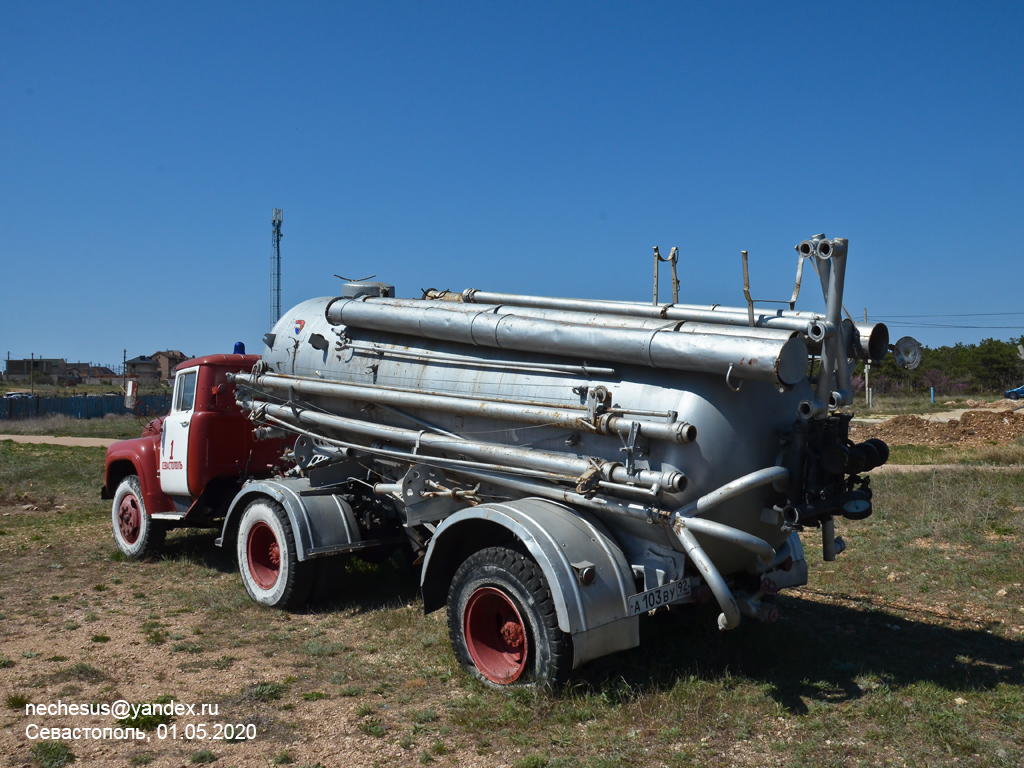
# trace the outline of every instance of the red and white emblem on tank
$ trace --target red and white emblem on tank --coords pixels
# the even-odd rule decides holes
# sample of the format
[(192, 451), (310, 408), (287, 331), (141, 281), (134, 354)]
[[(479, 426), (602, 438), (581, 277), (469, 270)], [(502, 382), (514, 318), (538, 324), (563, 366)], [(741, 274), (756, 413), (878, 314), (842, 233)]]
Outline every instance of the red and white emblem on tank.
[(295, 333), (298, 334), (301, 332), (305, 325), (305, 321), (301, 319), (295, 320)]

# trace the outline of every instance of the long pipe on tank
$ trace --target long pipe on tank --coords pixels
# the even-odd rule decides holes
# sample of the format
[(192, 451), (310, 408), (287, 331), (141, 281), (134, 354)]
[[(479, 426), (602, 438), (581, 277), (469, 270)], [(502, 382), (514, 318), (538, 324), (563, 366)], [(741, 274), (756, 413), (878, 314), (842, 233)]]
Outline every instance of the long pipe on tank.
[[(475, 304), (504, 305), (542, 309), (548, 309), (671, 320), (690, 321), (750, 327), (747, 313), (744, 309), (741, 316), (739, 308), (677, 304), (657, 305), (618, 301), (546, 297), (482, 291), (477, 289), (468, 289), (461, 294), (464, 302)], [(820, 318), (804, 312), (802, 317), (791, 317), (760, 314), (755, 319), (755, 327), (771, 327), (802, 332), (813, 340), (819, 340), (834, 330), (825, 326)]]
[(293, 404), (281, 405), (242, 398), (243, 409), (252, 412), (257, 420), (264, 413), (290, 423), (303, 423), (358, 434), (368, 438), (415, 446), (416, 452), (421, 448), (442, 452), (446, 451), (485, 461), (574, 476), (582, 482), (596, 471), (595, 481), (602, 479), (622, 484), (635, 484), (650, 488), (659, 487), (670, 493), (681, 492), (688, 482), (684, 474), (673, 470), (663, 471), (644, 469), (630, 474), (622, 464), (591, 458), (578, 458), (564, 454), (481, 442), (418, 430), (404, 429), (297, 407)]
[[(468, 311), (486, 304), (491, 311), (499, 311), (546, 319), (607, 325), (613, 327), (660, 327), (673, 331), (755, 336), (772, 331), (780, 335), (788, 331), (805, 333), (810, 353), (819, 354), (823, 340), (835, 332), (832, 326), (818, 313), (782, 310), (756, 310), (754, 327), (750, 326), (747, 311), (736, 308), (679, 304), (655, 306), (628, 302), (551, 298), (487, 292), (471, 289), (461, 294), (430, 289), (424, 293), (424, 300), (443, 302), (446, 309)], [(889, 341), (888, 327), (880, 323), (855, 323), (848, 321), (851, 327), (846, 330), (849, 355), (858, 360), (881, 360), (887, 354)], [(404, 306), (422, 306), (422, 300), (384, 299), (389, 302)], [(509, 299), (503, 303), (495, 304), (484, 299)]]
[(574, 412), (548, 407), (499, 402), (441, 394), (429, 394), (417, 391), (389, 389), (372, 386), (277, 374), (252, 375), (235, 374), (233, 380), (254, 386), (313, 395), (345, 398), (351, 400), (401, 407), (419, 408), (453, 414), (486, 417), (514, 422), (537, 425), (550, 425), (600, 434), (616, 434), (628, 437), (634, 424), (639, 425), (639, 433), (642, 437), (687, 444), (696, 438), (696, 427), (686, 422), (661, 423), (610, 415), (597, 416), (594, 423), (586, 421), (586, 412)]
[[(459, 295), (465, 303), (490, 304), (549, 309), (708, 323), (732, 326), (749, 327), (748, 309), (713, 305), (672, 304), (655, 305), (632, 302), (545, 297), (466, 289)], [(770, 310), (757, 309), (755, 313), (755, 327), (792, 330), (804, 333), (811, 342), (818, 343), (835, 332), (837, 326), (827, 321), (825, 316), (818, 313), (790, 310)], [(888, 328), (882, 323), (854, 323), (855, 332), (851, 350), (858, 359), (881, 360), (888, 351)], [(427, 298), (441, 298), (442, 292), (428, 291)]]
[(457, 365), (482, 369), (497, 369), (505, 371), (518, 371), (563, 374), (587, 377), (613, 377), (617, 374), (614, 368), (585, 365), (564, 365), (548, 363), (535, 363), (458, 355), (436, 351), (423, 351), (417, 352), (394, 345), (346, 340), (345, 348), (377, 355), (413, 360), (435, 364)]
[(328, 304), (325, 317), (332, 324), (444, 340), (472, 345), (595, 360), (611, 360), (650, 367), (718, 374), (731, 378), (759, 380), (785, 387), (797, 384), (806, 377), (807, 346), (798, 335), (786, 341), (702, 334), (679, 334), (668, 331), (597, 327), (549, 321), (512, 315), (496, 315), (486, 311), (475, 314), (448, 311), (440, 307), (401, 307), (375, 304), (372, 298), (349, 300), (337, 297)]
[[(674, 332), (707, 334), (760, 339), (789, 340), (800, 329), (724, 325), (719, 323), (705, 323), (689, 320), (671, 319), (579, 311), (553, 309), (512, 305), (448, 302), (442, 305), (445, 310), (470, 314), (484, 312), (500, 315), (508, 314), (554, 322), (615, 328), (670, 331)], [(384, 298), (375, 299), (375, 303), (401, 307), (424, 308), (424, 300)]]

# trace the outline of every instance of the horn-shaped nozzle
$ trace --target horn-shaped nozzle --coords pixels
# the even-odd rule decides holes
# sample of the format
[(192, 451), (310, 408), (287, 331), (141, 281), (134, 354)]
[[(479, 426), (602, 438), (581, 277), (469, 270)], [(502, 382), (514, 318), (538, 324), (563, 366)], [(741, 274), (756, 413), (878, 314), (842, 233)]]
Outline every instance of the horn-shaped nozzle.
[(865, 323), (854, 323), (850, 341), (852, 354), (856, 359), (874, 362), (879, 362), (889, 353), (889, 332), (887, 326), (882, 323), (869, 324)]

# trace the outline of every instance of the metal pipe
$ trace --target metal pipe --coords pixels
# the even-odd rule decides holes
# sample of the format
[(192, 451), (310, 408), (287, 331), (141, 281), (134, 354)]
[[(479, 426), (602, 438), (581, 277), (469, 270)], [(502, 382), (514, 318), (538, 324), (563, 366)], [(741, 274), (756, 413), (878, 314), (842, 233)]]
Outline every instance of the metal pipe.
[(617, 374), (614, 368), (603, 367), (536, 363), (528, 363), (517, 361), (499, 360), (449, 354), (433, 351), (415, 352), (391, 346), (347, 340), (344, 347), (377, 355), (416, 360), (433, 364), (439, 363), (470, 366), (480, 368), (566, 374), (589, 377), (613, 377)]
[(443, 394), (429, 394), (415, 391), (388, 389), (364, 385), (276, 374), (267, 374), (256, 377), (242, 374), (234, 378), (254, 386), (280, 390), (289, 390), (306, 394), (338, 397), (392, 406), (420, 408), (454, 414), (495, 418), (512, 422), (536, 425), (553, 425), (569, 429), (607, 435), (620, 435), (628, 437), (634, 423), (638, 424), (641, 437), (687, 444), (696, 438), (696, 427), (686, 422), (656, 422), (605, 414), (592, 423), (586, 420), (586, 412), (573, 412), (549, 407), (498, 402)]
[[(291, 423), (265, 413), (261, 419), (296, 434), (305, 436), (330, 445), (337, 449), (337, 457), (344, 458), (359, 453), (374, 455), (448, 469), (454, 473), (462, 474), (476, 478), (484, 477), (489, 478), (512, 475), (540, 480), (550, 483), (576, 483), (576, 478), (571, 476), (492, 464), (433, 456), (429, 457), (375, 444), (369, 446), (328, 437), (305, 430)], [(612, 483), (602, 486), (617, 492), (630, 492), (638, 490), (633, 486), (617, 486)], [(538, 483), (537, 488), (550, 488), (550, 486)]]
[(834, 521), (833, 516), (829, 516), (821, 518), (821, 526), (823, 557), (823, 561), (830, 562), (835, 561), (836, 557), (836, 543)]
[(403, 418), (435, 433), (457, 438), (460, 436), (448, 431), (395, 407), (383, 404), (379, 404), (380, 407)]
[(678, 535), (680, 529), (690, 530), (695, 533), (709, 536), (743, 548), (755, 554), (760, 561), (762, 566), (766, 566), (772, 562), (776, 555), (776, 550), (767, 542), (760, 538), (739, 529), (713, 521), (701, 518), (676, 517), (674, 527)]
[(770, 483), (783, 482), (789, 478), (789, 471), (783, 467), (769, 467), (738, 478), (672, 513), (670, 519), (673, 529), (691, 560), (704, 577), (722, 609), (717, 622), (721, 630), (734, 629), (740, 622), (740, 608), (725, 581), (696, 539), (694, 533), (711, 536), (744, 548), (756, 555), (762, 568), (773, 562), (777, 553), (771, 545), (759, 538), (738, 529), (705, 519), (692, 517), (696, 514), (703, 514), (737, 496)]
[[(502, 305), (526, 308), (546, 309), (671, 320), (702, 322), (738, 326), (749, 326), (747, 308), (739, 308), (710, 305), (675, 304), (655, 305), (621, 301), (578, 299), (534, 296), (481, 291), (477, 289), (469, 289), (462, 294), (465, 303)], [(770, 327), (807, 333), (810, 324), (823, 322), (823, 316), (797, 311), (772, 310), (767, 312), (757, 309), (755, 316), (755, 327)]]
[(843, 405), (851, 404), (852, 400), (852, 392), (848, 389), (843, 390), (838, 390), (834, 391), (830, 394), (828, 407), (833, 410)]
[(526, 480), (522, 480), (485, 472), (476, 472), (473, 477), (488, 481), (498, 486), (507, 488), (531, 495), (535, 495), (609, 514), (614, 514), (637, 520), (649, 521), (653, 520), (645, 509), (596, 496), (586, 496), (552, 486)]
[[(493, 304), (526, 308), (555, 309), (603, 314), (666, 319), (741, 327), (749, 326), (748, 308), (713, 305), (671, 304), (653, 306), (634, 302), (574, 299), (520, 295), (469, 289), (462, 294), (462, 301), (475, 304)], [(824, 314), (795, 310), (775, 310), (755, 309), (754, 327), (797, 331), (805, 334), (812, 343), (816, 344), (836, 332), (836, 327), (827, 321)], [(884, 324), (860, 323), (855, 321), (850, 351), (856, 359), (877, 361), (883, 359), (888, 350), (888, 329)], [(427, 298), (441, 298), (440, 294), (428, 292)], [(828, 292), (826, 279), (822, 292)], [(459, 294), (445, 294), (446, 301), (449, 297)]]
[(773, 339), (783, 341), (788, 341), (801, 331), (796, 330), (766, 327), (755, 327), (706, 323), (694, 321), (681, 321), (674, 330), (679, 333), (705, 334), (745, 338)]
[(889, 332), (887, 326), (882, 323), (852, 322), (851, 351), (856, 359), (871, 361), (882, 361), (888, 352), (889, 340)]
[(803, 400), (798, 405), (797, 411), (800, 418), (809, 420), (809, 419), (822, 417), (828, 414), (828, 406), (815, 398), (814, 400)]
[(625, 485), (635, 484), (647, 487), (660, 486), (670, 493), (682, 491), (686, 485), (686, 476), (675, 471), (640, 470), (631, 475), (621, 464), (592, 458), (580, 458), (532, 449), (477, 442), (471, 440), (371, 423), (366, 421), (303, 409), (294, 404), (277, 405), (263, 401), (245, 403), (245, 408), (254, 412), (256, 418), (265, 413), (287, 422), (298, 422), (359, 434), (369, 438), (395, 442), (414, 446), (414, 455), (422, 448), (438, 451), (448, 451), (481, 460), (542, 471), (575, 476), (580, 483), (591, 476), (596, 481), (603, 479)]
[(696, 515), (704, 515), (723, 503), (756, 488), (769, 484), (780, 484), (787, 481), (789, 477), (789, 470), (781, 466), (774, 466), (755, 471), (727, 483), (672, 513), (672, 520), (683, 518), (691, 518)]
[[(467, 314), (487, 312), (497, 315), (513, 314), (524, 317), (532, 317), (549, 321), (615, 328), (625, 328), (650, 330), (659, 329), (674, 329), (678, 321), (665, 318), (653, 313), (646, 317), (640, 316), (551, 308), (523, 307), (512, 305), (453, 302), (447, 302), (441, 305), (445, 310)], [(432, 305), (432, 300), (388, 298), (374, 301), (375, 304), (408, 308), (421, 309)]]
[[(393, 449), (362, 445), (314, 434), (272, 416), (266, 416), (267, 420), (292, 431), (327, 443), (340, 449), (339, 456), (346, 457), (357, 451), (385, 456), (448, 469), (456, 473), (466, 474), (478, 480), (485, 480), (499, 486), (519, 490), (525, 493), (567, 502), (571, 504), (647, 522), (658, 522), (658, 518), (650, 513), (648, 508), (640, 508), (597, 496), (585, 496), (558, 488), (535, 480), (543, 480), (551, 482), (575, 482), (575, 478), (530, 470), (438, 457), (426, 457)], [(600, 486), (619, 493), (635, 493), (641, 490), (633, 486), (616, 485), (602, 481)], [(534, 479), (523, 481), (523, 477)], [(510, 473), (519, 477), (509, 477)], [(396, 484), (400, 491), (402, 485)]]
[[(592, 309), (562, 309), (506, 304), (485, 305), (475, 299), (471, 304), (450, 302), (443, 305), (446, 310), (466, 313), (489, 312), (498, 315), (510, 314), (562, 323), (573, 323), (590, 326), (674, 331), (684, 333), (713, 334), (763, 339), (789, 340), (794, 333), (808, 331), (808, 323), (802, 320), (784, 323), (794, 327), (762, 326), (751, 327), (746, 324), (727, 324), (720, 322), (718, 315), (711, 313), (696, 313), (694, 317), (665, 317), (649, 310), (662, 308), (643, 305), (650, 316), (646, 317), (599, 312)], [(424, 300), (387, 298), (374, 302), (388, 305), (415, 308), (424, 308)], [(819, 342), (824, 330), (823, 325), (814, 335)], [(668, 305), (666, 310), (670, 315), (677, 305)], [(437, 295), (428, 291), (427, 296), (437, 300)]]
[(834, 391), (839, 391), (838, 402), (845, 405), (844, 394), (850, 391), (849, 374), (847, 367), (847, 346), (842, 326), (842, 303), (844, 290), (846, 261), (848, 242), (845, 238), (836, 238), (832, 244), (827, 259), (823, 257), (814, 262), (819, 266), (823, 284), (827, 281), (826, 320), (838, 329), (836, 337), (828, 339), (823, 343), (817, 387), (817, 399), (823, 402), (829, 402)]
[(722, 611), (718, 618), (718, 625), (720, 630), (729, 630), (737, 628), (741, 621), (740, 609), (727, 583), (690, 530), (683, 528), (676, 532), (688, 557), (704, 578), (707, 584), (716, 598)]
[(658, 330), (621, 329), (554, 322), (511, 315), (495, 315), (486, 311), (475, 314), (447, 311), (441, 306), (408, 308), (374, 304), (372, 299), (350, 300), (339, 298), (328, 303), (326, 314), (329, 323), (451, 341), (472, 345), (598, 360), (615, 360), (649, 367), (733, 375), (738, 378), (765, 381), (776, 385), (793, 386), (806, 377), (807, 346), (798, 336), (782, 343), (778, 340), (676, 333)]

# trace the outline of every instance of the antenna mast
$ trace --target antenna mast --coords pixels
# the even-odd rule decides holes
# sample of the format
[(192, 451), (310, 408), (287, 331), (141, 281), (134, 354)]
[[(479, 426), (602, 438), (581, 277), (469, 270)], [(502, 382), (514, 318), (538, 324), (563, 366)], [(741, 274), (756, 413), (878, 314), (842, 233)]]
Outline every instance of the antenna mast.
[(275, 326), (281, 315), (281, 265), (280, 242), (282, 237), (281, 228), (283, 220), (283, 209), (274, 208), (272, 222), (272, 245), (271, 268), (271, 327)]

